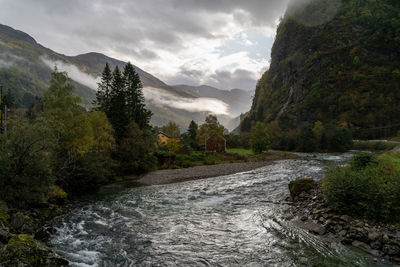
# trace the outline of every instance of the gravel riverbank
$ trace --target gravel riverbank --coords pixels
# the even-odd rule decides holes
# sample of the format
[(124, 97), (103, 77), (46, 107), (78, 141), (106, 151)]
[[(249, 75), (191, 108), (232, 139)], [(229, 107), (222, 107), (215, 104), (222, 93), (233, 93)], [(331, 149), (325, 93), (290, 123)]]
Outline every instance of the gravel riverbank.
[(190, 168), (161, 170), (151, 172), (140, 178), (138, 182), (145, 185), (159, 185), (201, 179), (214, 177), (228, 175), (236, 173), (249, 171), (255, 169), (268, 165), (272, 163), (272, 161), (263, 161), (261, 162), (254, 162), (232, 163), (213, 165), (198, 166)]

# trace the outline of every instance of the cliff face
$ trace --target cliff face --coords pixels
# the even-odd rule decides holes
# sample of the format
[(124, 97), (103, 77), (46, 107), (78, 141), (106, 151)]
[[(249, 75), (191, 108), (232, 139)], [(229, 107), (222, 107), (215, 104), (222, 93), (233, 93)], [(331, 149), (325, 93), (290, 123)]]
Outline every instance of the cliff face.
[(310, 0), (296, 6), (290, 6), (280, 24), (272, 51), (270, 68), (259, 81), (251, 111), (241, 126), (242, 131), (249, 130), (252, 121), (262, 121), (266, 123), (277, 121), (282, 129), (298, 128), (308, 122), (320, 121), (324, 123), (332, 123), (348, 127), (357, 135), (366, 129), (389, 126), (384, 135), (389, 135), (400, 128), (392, 126), (400, 123), (400, 0)]

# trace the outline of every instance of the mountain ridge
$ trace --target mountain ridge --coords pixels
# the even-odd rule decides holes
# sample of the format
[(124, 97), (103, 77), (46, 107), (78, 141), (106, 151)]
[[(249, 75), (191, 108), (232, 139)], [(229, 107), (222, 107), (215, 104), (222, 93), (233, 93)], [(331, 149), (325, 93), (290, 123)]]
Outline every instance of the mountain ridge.
[[(24, 107), (28, 107), (35, 97), (42, 95), (49, 85), (52, 70), (49, 64), (57, 65), (57, 62), (70, 66), (74, 66), (81, 72), (94, 78), (100, 76), (105, 64), (109, 63), (111, 68), (118, 67), (123, 68), (126, 62), (119, 60), (97, 52), (92, 52), (81, 54), (74, 56), (69, 56), (58, 53), (36, 42), (36, 40), (28, 34), (5, 25), (0, 24), (0, 80), (6, 88), (12, 91), (18, 103)], [(188, 125), (193, 118), (196, 122), (201, 122), (209, 112), (193, 112), (186, 110), (179, 109), (150, 101), (146, 101), (148, 106), (154, 113), (152, 120), (156, 125), (160, 125), (165, 124), (169, 121), (176, 121), (184, 130)], [(134, 66), (140, 77), (144, 87), (155, 88), (166, 92), (181, 99), (196, 99), (202, 96), (184, 86), (180, 87), (168, 85), (156, 77), (136, 66)], [(95, 97), (95, 90), (91, 87), (73, 79), (76, 94), (82, 98), (83, 105), (88, 108)], [(220, 116), (231, 129), (235, 126), (231, 124), (229, 116)], [(43, 59), (49, 60), (46, 65)], [(247, 110), (243, 110), (244, 113), (250, 108), (248, 104)], [(95, 84), (94, 80), (91, 84)]]

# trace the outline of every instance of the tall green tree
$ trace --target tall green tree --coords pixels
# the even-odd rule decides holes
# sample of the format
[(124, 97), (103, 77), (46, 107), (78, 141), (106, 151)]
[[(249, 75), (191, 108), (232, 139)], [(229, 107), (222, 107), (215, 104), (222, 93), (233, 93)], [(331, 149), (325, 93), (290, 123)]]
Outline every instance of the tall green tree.
[(124, 135), (129, 122), (126, 99), (126, 94), (124, 88), (125, 81), (117, 65), (113, 73), (113, 80), (112, 78), (110, 97), (109, 101), (110, 105), (109, 110), (107, 116), (111, 123), (115, 132), (117, 143), (122, 139)]
[(57, 184), (60, 185), (69, 192), (74, 193), (96, 189), (98, 185), (104, 183), (109, 174), (109, 160), (108, 155), (113, 147), (114, 139), (111, 135), (112, 131), (111, 127), (104, 113), (100, 111), (96, 111), (91, 113), (86, 113), (80, 105), (80, 98), (72, 95), (73, 87), (71, 82), (66, 73), (55, 71), (52, 74), (52, 78), (50, 88), (44, 93), (43, 102), (43, 115), (41, 118), (47, 122), (56, 138), (55, 143), (55, 151), (52, 164), (53, 173), (57, 179)]
[(251, 142), (250, 140), (252, 150), (256, 153), (258, 154), (269, 149), (270, 142), (266, 127), (265, 126), (262, 122), (256, 122), (253, 126), (251, 130)]
[(198, 144), (196, 138), (197, 138), (198, 130), (198, 124), (192, 120), (190, 123), (187, 131), (188, 141), (189, 144), (192, 149), (197, 150), (198, 148)]
[(110, 105), (109, 100), (110, 102), (110, 97), (111, 89), (112, 85), (113, 75), (108, 63), (107, 62), (103, 71), (101, 81), (98, 85), (98, 89), (96, 93), (96, 98), (94, 102), (95, 106), (99, 109), (105, 112), (106, 114), (109, 113)]
[(190, 137), (194, 140), (196, 139), (197, 135), (198, 128), (198, 124), (192, 120), (189, 125), (188, 129), (188, 133)]
[(174, 138), (179, 138), (180, 134), (180, 130), (179, 126), (175, 123), (170, 121), (168, 124), (162, 127), (162, 131), (168, 135), (169, 137)]
[(126, 134), (128, 125), (133, 122), (137, 124), (141, 129), (150, 127), (150, 119), (152, 115), (151, 111), (147, 110), (145, 105), (145, 101), (142, 90), (142, 84), (139, 76), (131, 63), (127, 63), (122, 74), (117, 65), (112, 74), (108, 64), (106, 64), (98, 90), (96, 98), (97, 107), (101, 110), (105, 112), (114, 129), (116, 140), (119, 144)]
[(80, 98), (73, 95), (73, 90), (72, 81), (65, 72), (58, 72), (56, 68), (52, 74), (52, 76), (49, 89), (44, 93), (43, 102), (43, 106), (44, 114), (43, 114), (55, 132), (58, 139), (57, 142), (57, 146), (58, 154), (69, 157), (73, 154), (79, 154), (81, 155), (87, 153), (93, 144), (92, 132), (88, 121), (82, 108), (79, 104), (80, 102)]
[(205, 123), (201, 125), (198, 131), (197, 139), (200, 145), (204, 144), (206, 139), (213, 137), (217, 137), (219, 136), (223, 137), (224, 135), (225, 130), (224, 126), (220, 124), (216, 115), (211, 114), (206, 117), (205, 122)]
[(52, 131), (43, 120), (37, 120), (32, 123), (28, 123), (28, 121), (22, 118), (16, 118), (9, 121), (9, 125), (8, 137), (0, 136), (0, 199), (6, 200), (8, 203), (18, 207), (29, 207), (42, 204), (45, 200), (45, 195), (53, 181), (53, 177), (51, 167), (55, 137)]
[(125, 65), (123, 74), (125, 85), (124, 83), (124, 87), (126, 94), (127, 114), (130, 122), (134, 122), (139, 125), (140, 128), (144, 128), (149, 126), (150, 120), (152, 113), (146, 109), (144, 100), (145, 101), (142, 90), (142, 84), (139, 76), (130, 62)]

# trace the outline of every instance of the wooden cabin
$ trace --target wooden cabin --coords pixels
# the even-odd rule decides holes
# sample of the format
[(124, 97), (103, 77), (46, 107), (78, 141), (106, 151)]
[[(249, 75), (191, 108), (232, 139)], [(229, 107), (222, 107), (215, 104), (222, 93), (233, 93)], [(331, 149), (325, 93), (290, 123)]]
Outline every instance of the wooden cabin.
[(157, 135), (157, 144), (160, 145), (165, 145), (167, 144), (170, 137), (165, 133), (160, 131), (159, 131)]
[(205, 151), (210, 152), (221, 152), (225, 153), (226, 151), (226, 139), (221, 136), (215, 136), (208, 138), (205, 143)]

